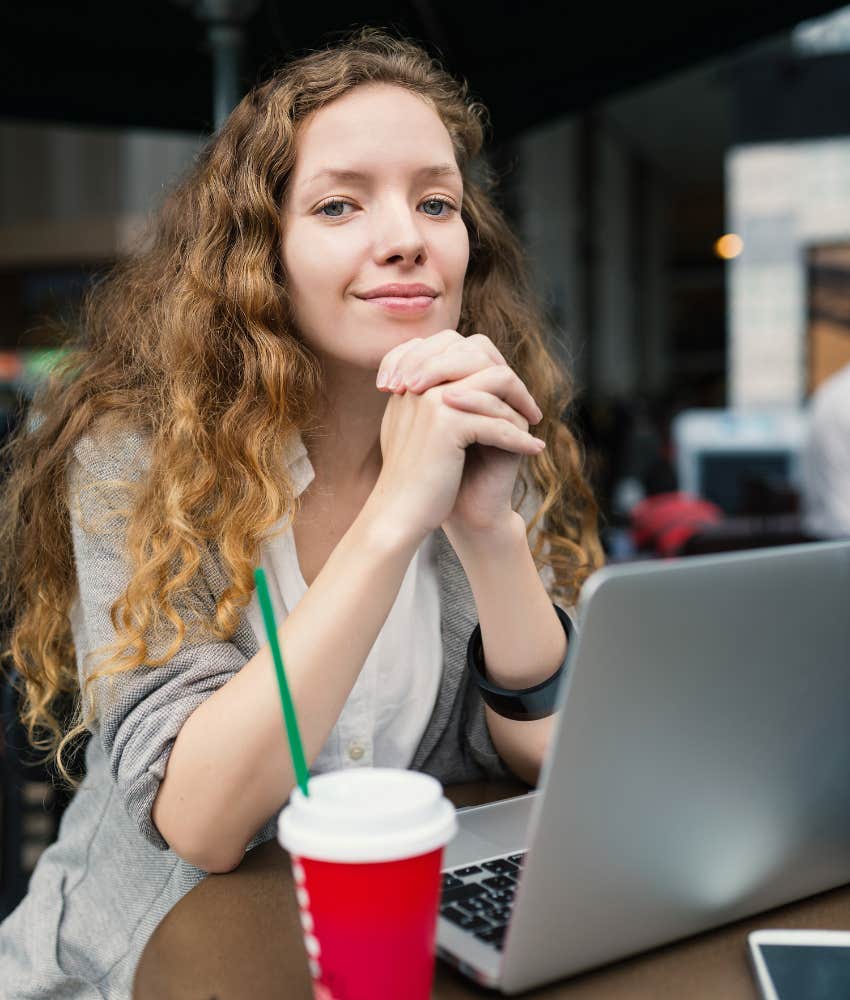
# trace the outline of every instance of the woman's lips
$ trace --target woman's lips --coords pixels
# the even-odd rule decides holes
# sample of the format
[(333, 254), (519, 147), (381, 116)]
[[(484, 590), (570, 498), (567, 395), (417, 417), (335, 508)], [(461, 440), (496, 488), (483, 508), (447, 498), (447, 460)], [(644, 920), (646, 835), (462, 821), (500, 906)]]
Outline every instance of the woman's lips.
[(408, 315), (421, 315), (430, 308), (438, 293), (433, 287), (421, 282), (389, 282), (359, 294), (355, 293), (357, 297), (368, 303), (372, 303), (389, 313), (399, 316)]
[(383, 296), (360, 300), (367, 304), (378, 306), (391, 312), (403, 314), (424, 312), (435, 302), (436, 296), (424, 295), (407, 297), (395, 296)]

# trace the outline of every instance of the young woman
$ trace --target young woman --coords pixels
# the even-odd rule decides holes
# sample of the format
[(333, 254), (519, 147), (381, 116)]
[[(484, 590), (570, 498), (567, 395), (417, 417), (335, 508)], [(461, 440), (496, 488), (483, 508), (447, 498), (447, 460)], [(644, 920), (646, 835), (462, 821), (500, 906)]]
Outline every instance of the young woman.
[[(84, 342), (35, 404), (16, 445), (6, 494), (3, 562), (14, 623), (10, 660), (22, 680), (24, 721), (58, 757), (89, 731), (84, 778), (63, 818), (59, 838), (39, 860), (27, 898), (0, 928), (0, 983), (13, 997), (127, 997), (138, 956), (160, 918), (206, 873), (232, 870), (249, 848), (274, 836), (274, 820), (295, 785), (270, 657), (253, 589), (253, 568), (262, 563), (270, 580), (292, 693), (311, 770), (377, 765), (419, 768), (450, 783), (512, 773), (534, 783), (552, 725), (553, 697), (568, 638), (565, 614), (585, 576), (601, 561), (593, 501), (581, 473), (579, 448), (562, 420), (569, 397), (566, 379), (547, 348), (518, 247), (480, 178), (483, 110), (418, 47), (371, 30), (291, 63), (245, 97), (159, 212), (151, 240), (93, 290), (83, 315)], [(77, 725), (64, 732), (55, 707), (64, 693), (80, 692)]]

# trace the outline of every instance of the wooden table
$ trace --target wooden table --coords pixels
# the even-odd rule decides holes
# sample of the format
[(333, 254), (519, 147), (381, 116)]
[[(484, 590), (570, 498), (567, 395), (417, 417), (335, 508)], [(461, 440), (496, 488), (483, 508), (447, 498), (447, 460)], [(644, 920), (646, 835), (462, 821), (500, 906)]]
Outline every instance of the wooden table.
[[(274, 841), (251, 851), (236, 871), (208, 877), (179, 902), (159, 924), (141, 956), (134, 983), (133, 1000), (310, 1000), (312, 993), (288, 857)], [(759, 927), (850, 929), (850, 890), (847, 886), (525, 994), (538, 1000), (695, 1000), (757, 1000), (758, 995), (746, 956), (746, 934)], [(493, 993), (471, 983), (438, 960), (433, 993), (434, 1000), (494, 997)], [(447, 794), (458, 807), (520, 794), (525, 788), (515, 783), (481, 783), (446, 788)]]

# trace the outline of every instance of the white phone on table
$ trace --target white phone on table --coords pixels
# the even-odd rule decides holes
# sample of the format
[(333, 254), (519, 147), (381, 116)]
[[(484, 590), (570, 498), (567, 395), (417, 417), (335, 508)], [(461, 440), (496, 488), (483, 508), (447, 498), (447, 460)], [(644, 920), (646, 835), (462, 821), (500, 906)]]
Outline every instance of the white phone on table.
[(850, 931), (812, 930), (776, 930), (757, 930), (748, 935), (749, 954), (762, 997), (766, 1000), (843, 1000), (850, 997)]

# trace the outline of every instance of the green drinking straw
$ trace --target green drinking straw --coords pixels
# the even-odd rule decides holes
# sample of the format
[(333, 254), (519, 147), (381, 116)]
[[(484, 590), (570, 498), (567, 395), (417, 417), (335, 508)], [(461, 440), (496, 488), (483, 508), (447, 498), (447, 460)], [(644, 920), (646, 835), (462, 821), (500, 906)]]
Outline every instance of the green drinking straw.
[(305, 760), (295, 712), (286, 678), (283, 661), (277, 635), (277, 627), (263, 567), (257, 567), (254, 574), (265, 627), (272, 653), (283, 711), (286, 733), (288, 738), (293, 764), (298, 785), (304, 795), (308, 797), (308, 771)]

